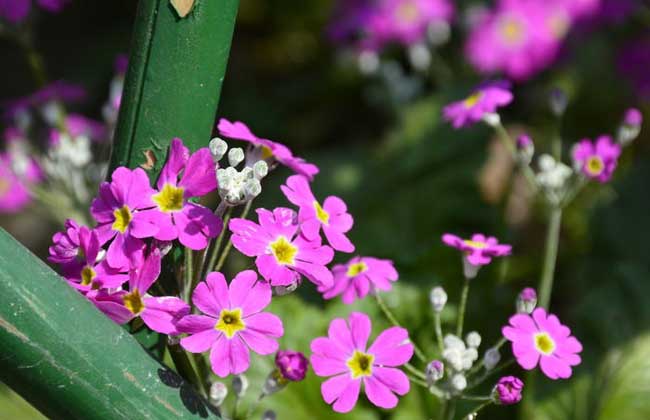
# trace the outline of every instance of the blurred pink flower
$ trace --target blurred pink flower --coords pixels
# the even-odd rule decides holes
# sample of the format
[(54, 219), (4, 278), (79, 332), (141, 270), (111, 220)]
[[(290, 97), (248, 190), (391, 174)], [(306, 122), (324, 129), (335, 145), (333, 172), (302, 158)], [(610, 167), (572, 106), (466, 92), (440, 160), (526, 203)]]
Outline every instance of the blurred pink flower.
[(449, 233), (442, 235), (442, 241), (447, 245), (463, 252), (467, 260), (471, 265), (478, 266), (486, 265), (490, 263), (494, 257), (506, 256), (510, 254), (512, 246), (504, 244), (499, 244), (495, 237), (486, 236), (479, 233), (472, 235), (471, 239), (464, 239)]
[(323, 293), (323, 299), (331, 299), (342, 294), (342, 299), (345, 304), (351, 304), (357, 299), (362, 299), (370, 292), (376, 290), (389, 291), (392, 287), (391, 282), (397, 281), (398, 274), (393, 265), (392, 261), (370, 257), (354, 257), (345, 264), (340, 264), (336, 265), (332, 268), (333, 278), (333, 285), (329, 288), (320, 287), (319, 292)]
[(443, 108), (443, 116), (448, 121), (456, 128), (467, 126), (482, 120), (486, 114), (495, 113), (499, 107), (505, 106), (512, 102), (513, 95), (503, 82), (495, 82), (476, 88), (466, 99), (449, 104)]
[(621, 146), (613, 141), (610, 136), (603, 135), (597, 138), (595, 142), (585, 138), (573, 147), (572, 156), (575, 164), (584, 175), (589, 178), (604, 183), (610, 180), (618, 162), (621, 152)]

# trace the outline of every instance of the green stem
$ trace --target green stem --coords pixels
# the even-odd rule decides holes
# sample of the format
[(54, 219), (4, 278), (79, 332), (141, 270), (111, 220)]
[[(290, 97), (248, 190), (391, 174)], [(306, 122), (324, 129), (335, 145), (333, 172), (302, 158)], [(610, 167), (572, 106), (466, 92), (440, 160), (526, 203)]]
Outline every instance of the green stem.
[(460, 396), (460, 399), (471, 401), (487, 401), (491, 400), (491, 397), (487, 396), (478, 396), (462, 395), (464, 396)]
[(529, 165), (524, 165), (518, 157), (515, 142), (500, 121), (494, 128), (503, 144), (511, 155), (513, 160), (518, 166), (524, 175), (532, 191), (536, 192), (538, 188), (536, 177), (533, 171)]
[[(374, 293), (377, 303), (379, 307), (386, 317), (394, 326), (401, 327), (401, 325), (382, 299), (378, 291)], [(411, 344), (413, 345), (415, 354), (422, 362), (427, 363), (428, 361), (425, 355), (419, 347), (411, 340)]]
[(440, 351), (441, 355), (444, 349), (443, 338), (441, 324), (440, 313), (435, 311), (434, 315), (434, 319), (435, 331), (438, 347)]
[(232, 214), (232, 207), (228, 207), (228, 209), (223, 219), (223, 228), (221, 232), (217, 238), (210, 252), (210, 255), (208, 259), (207, 265), (204, 266), (203, 271), (203, 276), (204, 278), (216, 263), (227, 228), (230, 219)]
[(197, 374), (186, 352), (177, 344), (175, 345), (168, 345), (169, 352), (179, 374), (187, 380), (194, 384), (202, 395), (207, 398), (207, 392), (202, 379)]
[(424, 381), (415, 377), (412, 375), (407, 374), (408, 377), (410, 381), (411, 382), (418, 385), (428, 389), (429, 388), (428, 384)]
[(481, 404), (476, 407), (468, 412), (463, 418), (466, 418), (472, 414), (476, 414), (483, 409), (493, 403), (491, 400), (488, 400)]
[(265, 395), (262, 391), (254, 403), (252, 404), (248, 410), (245, 418), (247, 419), (250, 418), (261, 402), (265, 396)]
[(551, 211), (550, 218), (547, 231), (545, 253), (542, 273), (538, 289), (539, 291), (539, 306), (547, 310), (549, 309), (551, 295), (558, 252), (560, 231), (562, 216), (562, 209), (555, 207)]
[(184, 300), (189, 303), (190, 294), (192, 289), (193, 277), (193, 251), (186, 247), (184, 251), (184, 283), (183, 287), (184, 293)]
[(469, 279), (465, 278), (465, 281), (461, 293), (461, 299), (460, 301), (458, 317), (456, 333), (457, 336), (462, 339), (463, 327), (466, 308), (469, 290), (470, 283)]
[(426, 374), (419, 370), (409, 363), (407, 363), (403, 366), (414, 375), (421, 379), (425, 380), (427, 379)]
[[(232, 242), (230, 237), (213, 271), (219, 272), (225, 263), (226, 259), (229, 254), (232, 247)], [(245, 219), (250, 211), (252, 204), (252, 199), (246, 205), (240, 217), (240, 218)], [(224, 231), (226, 227), (224, 224)]]

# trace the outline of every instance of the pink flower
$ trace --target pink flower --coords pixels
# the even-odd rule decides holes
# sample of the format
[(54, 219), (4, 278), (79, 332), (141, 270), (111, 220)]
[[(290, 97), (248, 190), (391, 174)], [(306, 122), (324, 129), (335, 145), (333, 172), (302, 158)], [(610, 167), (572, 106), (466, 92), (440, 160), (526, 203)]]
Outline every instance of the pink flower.
[(499, 379), (499, 380), (493, 391), (493, 393), (500, 404), (505, 405), (510, 405), (518, 403), (522, 398), (522, 392), (524, 385), (523, 381), (513, 376), (507, 376)]
[(586, 177), (604, 183), (610, 180), (618, 162), (621, 152), (621, 146), (613, 142), (610, 136), (603, 135), (597, 138), (595, 143), (588, 139), (584, 139), (574, 146), (572, 154), (575, 165), (579, 168)]
[(517, 314), (511, 317), (509, 321), (510, 325), (503, 327), (502, 332), (505, 338), (512, 342), (512, 351), (519, 365), (526, 370), (531, 370), (539, 364), (543, 373), (551, 379), (568, 378), (572, 375), (572, 367), (582, 363), (579, 354), (582, 350), (582, 345), (576, 338), (572, 336), (569, 328), (561, 324), (558, 318), (552, 314), (547, 315), (546, 311), (542, 308), (538, 308), (533, 311), (532, 316), (527, 314)]
[(277, 208), (272, 211), (264, 209), (257, 209), (259, 224), (245, 219), (235, 218), (230, 221), (229, 227), (232, 232), (232, 242), (235, 248), (249, 257), (256, 257), (256, 265), (261, 275), (274, 286), (290, 285), (300, 280), (300, 273), (320, 287), (329, 287), (332, 283), (332, 273), (325, 267), (333, 258), (333, 249), (327, 246), (321, 246), (320, 236), (310, 241), (298, 233), (299, 226), (296, 222), (296, 214), (293, 210), (285, 208)]
[(352, 304), (354, 300), (363, 298), (372, 291), (376, 290), (389, 291), (392, 287), (391, 282), (398, 280), (398, 274), (393, 265), (392, 261), (370, 257), (354, 257), (348, 263), (336, 265), (332, 269), (334, 285), (329, 288), (319, 288), (319, 291), (323, 293), (323, 298), (330, 299), (342, 294), (342, 299), (345, 304)]
[(410, 386), (407, 376), (396, 367), (407, 363), (412, 356), (414, 350), (409, 341), (407, 330), (399, 327), (393, 327), (383, 331), (370, 347), (366, 349), (367, 342), (371, 331), (371, 320), (366, 314), (354, 312), (348, 317), (349, 327), (344, 319), (338, 318), (330, 323), (328, 337), (319, 337), (311, 342), (311, 362), (316, 375), (330, 378), (321, 385), (321, 393), (326, 403), (333, 404), (334, 411), (342, 413), (351, 411), (356, 404), (362, 382), (367, 397), (376, 406), (388, 409), (393, 408), (399, 403), (395, 394), (402, 396), (409, 392)]
[(383, 42), (387, 43), (395, 41), (407, 46), (420, 42), (426, 41), (427, 30), (430, 24), (437, 22), (450, 22), (454, 12), (454, 6), (446, 0), (384, 0), (379, 4), (374, 23), (374, 30)]
[(157, 183), (158, 191), (150, 196), (149, 208), (155, 205), (154, 209), (143, 212), (145, 218), (158, 227), (158, 231), (153, 235), (157, 240), (170, 241), (178, 238), (181, 243), (191, 249), (198, 250), (204, 249), (208, 245), (209, 239), (218, 236), (223, 228), (222, 220), (209, 209), (200, 205), (188, 201), (189, 198), (205, 195), (217, 187), (215, 165), (207, 148), (201, 148), (190, 156), (189, 149), (184, 146), (181, 139), (176, 138), (172, 140), (167, 162), (163, 168)]
[(180, 331), (191, 334), (181, 340), (181, 346), (192, 353), (200, 353), (210, 350), (210, 362), (214, 373), (222, 378), (232, 374), (240, 374), (248, 369), (250, 362), (249, 348), (258, 354), (267, 355), (276, 352), (278, 348), (277, 338), (282, 336), (284, 332), (282, 322), (276, 315), (266, 312), (260, 312), (271, 302), (272, 292), (268, 283), (257, 281), (257, 274), (250, 269), (238, 274), (231, 282), (229, 287), (222, 273), (214, 272), (208, 274), (206, 281), (199, 284), (194, 291), (192, 298), (194, 305), (206, 315), (187, 315), (177, 323)]
[(107, 260), (110, 265), (117, 268), (130, 267), (129, 259), (139, 254), (141, 255), (144, 244), (141, 239), (151, 237), (158, 233), (159, 228), (146, 217), (146, 213), (139, 211), (152, 207), (151, 197), (154, 191), (150, 186), (147, 174), (140, 168), (132, 170), (120, 166), (113, 172), (111, 183), (104, 182), (100, 185), (98, 197), (92, 201), (90, 212), (98, 224), (96, 228), (101, 242), (106, 242), (113, 239), (107, 250)]
[(247, 125), (239, 121), (231, 122), (223, 118), (219, 120), (218, 127), (220, 135), (229, 138), (246, 141), (253, 145), (260, 158), (267, 160), (274, 159), (292, 170), (296, 173), (304, 176), (311, 180), (320, 171), (316, 165), (306, 162), (304, 159), (294, 156), (290, 149), (282, 144), (266, 139), (258, 137), (249, 129)]
[(486, 85), (478, 88), (469, 96), (464, 100), (452, 103), (446, 106), (443, 110), (444, 118), (451, 123), (456, 128), (464, 127), (482, 120), (486, 114), (496, 112), (498, 108), (509, 104), (513, 99), (513, 95), (504, 83), (499, 82)]
[(442, 235), (442, 242), (449, 246), (457, 249), (465, 253), (467, 261), (474, 266), (480, 266), (489, 264), (494, 257), (508, 256), (511, 252), (511, 245), (499, 244), (495, 237), (489, 237), (482, 234), (476, 234), (472, 235), (471, 239), (464, 239), (449, 233)]
[(301, 233), (309, 240), (317, 240), (321, 227), (330, 245), (334, 250), (349, 253), (354, 251), (355, 247), (345, 234), (352, 228), (353, 218), (347, 211), (347, 206), (341, 199), (335, 196), (328, 196), (322, 205), (317, 201), (312, 192), (308, 181), (304, 176), (296, 175), (288, 177), (286, 184), (281, 186), (282, 191), (290, 202), (299, 207), (299, 219)]
[(159, 249), (153, 248), (149, 256), (136, 268), (132, 269), (129, 275), (129, 291), (122, 291), (108, 295), (101, 295), (95, 296), (103, 305), (103, 312), (110, 313), (109, 317), (119, 324), (126, 323), (138, 316), (149, 328), (159, 333), (176, 335), (180, 333), (176, 327), (176, 323), (183, 317), (190, 313), (190, 307), (182, 300), (176, 297), (167, 296), (161, 297), (155, 297), (147, 294), (148, 290), (159, 277), (161, 270), (161, 255)]
[(31, 202), (32, 198), (25, 182), (18, 177), (11, 167), (11, 158), (5, 154), (0, 154), (0, 213), (15, 213), (21, 210)]

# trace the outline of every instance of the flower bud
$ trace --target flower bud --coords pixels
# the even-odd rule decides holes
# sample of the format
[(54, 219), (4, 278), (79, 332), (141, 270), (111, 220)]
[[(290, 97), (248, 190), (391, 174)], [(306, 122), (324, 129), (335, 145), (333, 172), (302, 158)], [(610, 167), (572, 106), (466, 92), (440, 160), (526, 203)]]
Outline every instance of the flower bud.
[(210, 386), (209, 397), (210, 401), (215, 407), (219, 407), (224, 401), (227, 396), (228, 392), (228, 388), (224, 383), (220, 382), (215, 382)]
[(477, 348), (480, 346), (481, 342), (481, 337), (479, 333), (475, 331), (474, 331), (467, 333), (465, 341), (470, 348)]
[(440, 313), (444, 308), (446, 304), (448, 297), (445, 291), (442, 287), (437, 286), (432, 289), (430, 293), (430, 300), (433, 306), (433, 308), (436, 313)]
[(213, 158), (215, 162), (221, 160), (226, 153), (228, 148), (228, 146), (226, 142), (220, 138), (216, 137), (209, 142), (209, 149)]
[(276, 420), (277, 418), (277, 417), (276, 413), (272, 410), (268, 410), (264, 412), (261, 419), (264, 420)]
[(245, 154), (242, 148), (231, 148), (228, 152), (228, 158), (229, 164), (231, 167), (235, 167), (245, 159)]
[(483, 117), (483, 121), (487, 124), (492, 127), (495, 127), (500, 124), (501, 120), (499, 114), (495, 113), (486, 113)]
[(551, 90), (549, 97), (549, 106), (553, 114), (558, 117), (564, 114), (568, 105), (568, 97), (565, 92), (558, 88), (556, 88)]
[(258, 160), (253, 166), (253, 171), (254, 177), (258, 180), (260, 180), (265, 177), (268, 173), (268, 164), (263, 160)]
[(408, 57), (411, 64), (414, 68), (420, 71), (424, 71), (430, 66), (432, 58), (429, 50), (426, 45), (419, 43), (409, 46), (408, 53)]
[(531, 162), (534, 155), (534, 144), (530, 136), (523, 134), (518, 137), (516, 141), (517, 157), (520, 164), (525, 165), (529, 165)]
[(439, 360), (434, 360), (428, 364), (426, 368), (426, 373), (427, 381), (430, 385), (440, 380), (444, 377), (444, 364)]
[(465, 278), (468, 279), (472, 279), (476, 277), (479, 270), (481, 266), (479, 265), (475, 265), (470, 262), (464, 254), (462, 258), (463, 266), (463, 273)]
[(499, 362), (501, 358), (500, 353), (498, 349), (493, 347), (487, 350), (484, 355), (483, 360), (483, 365), (486, 370), (492, 370)]
[(507, 376), (501, 378), (493, 389), (492, 396), (493, 401), (497, 404), (510, 405), (518, 403), (522, 398), (522, 391), (524, 384), (521, 380), (513, 376)]
[(290, 350), (281, 350), (276, 354), (275, 363), (283, 377), (290, 381), (302, 381), (305, 377), (308, 369), (309, 363), (303, 353)]
[(537, 295), (535, 289), (531, 288), (524, 288), (520, 293), (517, 298), (516, 303), (516, 308), (518, 313), (525, 313), (529, 314), (532, 313), (536, 306), (537, 302)]
[(463, 391), (467, 386), (467, 381), (466, 377), (462, 374), (455, 374), (451, 379), (451, 384), (454, 389), (458, 391)]
[(618, 140), (623, 146), (627, 146), (629, 144), (635, 139), (637, 138), (640, 132), (643, 119), (641, 112), (635, 108), (631, 108), (626, 111), (623, 122), (618, 131)]
[(237, 398), (241, 398), (245, 394), (247, 390), (249, 385), (249, 381), (245, 375), (235, 375), (232, 380), (232, 385), (233, 391), (237, 397)]

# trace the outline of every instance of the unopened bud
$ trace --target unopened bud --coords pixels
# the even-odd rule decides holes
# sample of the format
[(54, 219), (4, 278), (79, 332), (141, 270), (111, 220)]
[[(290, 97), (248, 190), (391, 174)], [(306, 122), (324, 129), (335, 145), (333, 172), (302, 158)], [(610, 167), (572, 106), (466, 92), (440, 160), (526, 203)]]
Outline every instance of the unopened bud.
[(531, 162), (534, 155), (534, 144), (530, 136), (525, 134), (518, 137), (516, 141), (517, 157), (521, 165), (529, 165)]
[(209, 395), (210, 401), (214, 406), (219, 407), (224, 401), (227, 396), (228, 392), (228, 388), (224, 383), (220, 382), (213, 382), (210, 388)]
[(626, 146), (636, 139), (640, 133), (643, 117), (641, 113), (637, 108), (631, 108), (626, 111), (622, 125), (619, 128), (617, 137), (619, 142), (624, 146)]
[(485, 353), (483, 359), (483, 364), (486, 370), (490, 370), (494, 368), (499, 362), (501, 358), (500, 351), (496, 348), (489, 348)]
[(254, 176), (257, 180), (260, 180), (265, 177), (268, 173), (268, 165), (265, 161), (261, 160), (256, 162), (253, 166), (253, 170)]
[(262, 416), (262, 420), (276, 420), (277, 418), (277, 417), (276, 413), (272, 410), (268, 410), (264, 412)]
[(430, 293), (430, 300), (433, 306), (434, 312), (440, 313), (444, 308), (446, 304), (448, 297), (445, 291), (442, 287), (437, 286), (432, 289)]
[(177, 345), (179, 344), (181, 339), (180, 335), (168, 335), (167, 338), (167, 343), (171, 346)]
[(483, 117), (483, 121), (487, 124), (492, 127), (495, 127), (499, 125), (501, 121), (499, 114), (495, 113), (486, 113)]
[(411, 46), (408, 50), (408, 54), (409, 60), (412, 66), (416, 69), (422, 71), (426, 70), (430, 66), (432, 57), (430, 52), (426, 45), (418, 43)]
[(292, 283), (288, 285), (279, 286), (275, 286), (273, 289), (273, 293), (277, 296), (282, 296), (287, 295), (295, 291), (298, 287), (301, 281), (297, 280)]
[(454, 389), (458, 391), (463, 391), (467, 386), (467, 381), (466, 377), (462, 374), (455, 374), (451, 379), (451, 384)]
[(262, 189), (261, 184), (258, 180), (253, 178), (246, 181), (244, 185), (243, 191), (247, 199), (251, 199), (257, 197), (261, 193)]
[(516, 303), (516, 308), (518, 313), (525, 313), (529, 314), (532, 313), (536, 306), (537, 302), (537, 294), (534, 288), (524, 288), (520, 293), (517, 298)]
[(434, 360), (428, 364), (426, 368), (426, 375), (427, 381), (430, 385), (440, 380), (444, 377), (444, 365), (442, 361), (438, 360)]
[(463, 268), (463, 272), (466, 279), (471, 279), (475, 278), (481, 266), (479, 265), (475, 265), (470, 262), (466, 256), (462, 256)]
[(249, 381), (245, 375), (235, 375), (232, 380), (232, 385), (233, 391), (238, 398), (240, 398), (245, 394), (247, 390), (249, 385)]
[(226, 153), (228, 148), (228, 146), (226, 142), (220, 138), (217, 137), (212, 139), (209, 143), (209, 149), (214, 160), (217, 161), (221, 160)]
[(228, 160), (231, 167), (235, 167), (245, 159), (245, 154), (242, 148), (231, 148), (228, 152)]
[(477, 348), (480, 346), (481, 342), (481, 337), (479, 333), (475, 331), (472, 331), (467, 334), (466, 338), (466, 342), (469, 347), (473, 348)]

